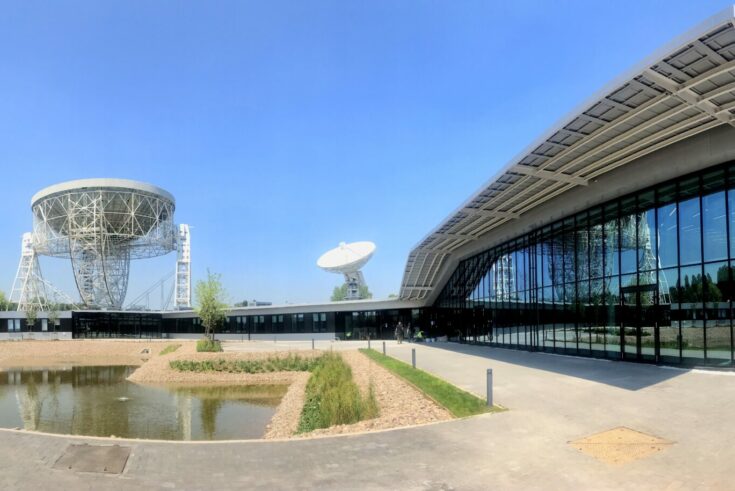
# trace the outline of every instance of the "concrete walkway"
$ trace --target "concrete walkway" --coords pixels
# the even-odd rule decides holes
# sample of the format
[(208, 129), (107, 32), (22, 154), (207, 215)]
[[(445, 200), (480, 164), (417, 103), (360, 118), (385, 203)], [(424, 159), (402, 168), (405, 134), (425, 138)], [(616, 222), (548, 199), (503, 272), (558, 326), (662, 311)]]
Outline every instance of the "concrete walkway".
[[(444, 343), (432, 345), (390, 344), (388, 354), (410, 362), (411, 348), (417, 348), (417, 366), (478, 394), (485, 394), (485, 368), (494, 368), (496, 401), (510, 409), (506, 412), (433, 425), (370, 434), (286, 442), (240, 442), (196, 443), (116, 441), (133, 448), (125, 473), (120, 476), (75, 473), (50, 468), (70, 442), (101, 442), (97, 440), (0, 431), (0, 489), (235, 489), (546, 489), (735, 489), (730, 470), (735, 459), (735, 424), (731, 413), (735, 403), (735, 376), (729, 373), (709, 373)], [(677, 443), (656, 455), (621, 466), (606, 465), (572, 448), (567, 442), (621, 425)], [(227, 344), (227, 350), (274, 349), (273, 342)], [(310, 349), (311, 343), (277, 343), (279, 349)], [(359, 343), (318, 342), (317, 347), (352, 348)], [(381, 350), (380, 341), (372, 345)]]

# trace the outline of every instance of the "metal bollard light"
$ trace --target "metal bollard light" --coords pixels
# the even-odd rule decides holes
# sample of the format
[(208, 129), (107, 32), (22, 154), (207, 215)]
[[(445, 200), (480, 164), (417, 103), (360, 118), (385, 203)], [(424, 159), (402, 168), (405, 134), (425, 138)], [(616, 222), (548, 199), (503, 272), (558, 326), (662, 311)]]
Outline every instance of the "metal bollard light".
[(312, 338), (311, 343), (311, 349), (314, 350), (315, 348), (315, 343), (314, 338)]
[(493, 371), (489, 368), (487, 371), (486, 389), (487, 393), (487, 406), (492, 407), (493, 405)]
[(386, 344), (384, 340), (382, 343), (383, 355), (386, 355)]
[(371, 349), (371, 340), (368, 336), (368, 349)]
[(415, 348), (412, 348), (412, 365), (415, 370), (416, 367), (416, 352)]

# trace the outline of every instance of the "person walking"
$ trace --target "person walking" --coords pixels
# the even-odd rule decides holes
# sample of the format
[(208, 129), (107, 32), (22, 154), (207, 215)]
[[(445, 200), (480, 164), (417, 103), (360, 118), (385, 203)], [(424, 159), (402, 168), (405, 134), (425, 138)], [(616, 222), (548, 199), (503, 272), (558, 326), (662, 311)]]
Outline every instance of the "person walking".
[(402, 323), (399, 321), (396, 327), (395, 332), (396, 337), (398, 344), (402, 344), (403, 339), (404, 335), (404, 331)]

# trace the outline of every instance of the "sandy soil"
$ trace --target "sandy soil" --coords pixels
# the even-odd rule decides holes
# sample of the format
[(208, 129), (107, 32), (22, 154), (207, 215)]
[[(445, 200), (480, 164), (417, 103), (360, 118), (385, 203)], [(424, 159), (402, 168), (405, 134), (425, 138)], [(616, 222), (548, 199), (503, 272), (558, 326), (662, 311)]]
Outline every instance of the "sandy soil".
[[(62, 365), (82, 365), (86, 366), (103, 365), (142, 365), (151, 355), (156, 354), (171, 342), (163, 343), (159, 341), (120, 340), (28, 341), (0, 341), (0, 368), (23, 367), (52, 367)], [(145, 349), (149, 350), (150, 354), (143, 353)]]
[[(26, 341), (0, 342), (0, 368), (21, 367), (50, 367), (62, 365), (139, 365), (138, 369), (128, 378), (131, 382), (158, 385), (184, 384), (188, 385), (237, 384), (289, 384), (289, 388), (266, 430), (265, 438), (306, 438), (324, 435), (351, 433), (420, 424), (451, 419), (451, 415), (416, 389), (357, 351), (345, 351), (339, 352), (352, 368), (354, 378), (363, 393), (367, 394), (371, 384), (376, 395), (380, 409), (380, 416), (371, 420), (319, 430), (303, 435), (295, 435), (303, 406), (305, 389), (310, 374), (305, 372), (280, 372), (256, 374), (179, 372), (170, 368), (170, 360), (245, 359), (257, 359), (272, 356), (288, 356), (291, 352), (248, 352), (196, 353), (196, 342), (173, 340), (75, 340), (71, 341)], [(165, 355), (158, 354), (172, 343), (181, 345), (176, 351)], [(323, 352), (318, 351), (298, 351), (299, 356), (318, 356)]]

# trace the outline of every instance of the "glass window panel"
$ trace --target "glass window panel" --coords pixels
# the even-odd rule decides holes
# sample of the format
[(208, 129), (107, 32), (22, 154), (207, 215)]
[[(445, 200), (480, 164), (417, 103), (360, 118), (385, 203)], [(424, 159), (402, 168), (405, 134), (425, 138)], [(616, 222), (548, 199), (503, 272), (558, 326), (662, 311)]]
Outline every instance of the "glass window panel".
[(656, 209), (650, 209), (639, 214), (637, 241), (638, 245), (638, 263), (639, 271), (648, 271), (657, 269), (656, 246)]
[(635, 214), (622, 216), (620, 222), (621, 246), (621, 274), (632, 273), (637, 272), (636, 234), (637, 221)]
[(657, 243), (658, 249), (658, 258), (659, 266), (664, 268), (674, 266), (678, 264), (677, 237), (677, 205), (674, 203), (657, 208), (658, 225)]
[(661, 269), (658, 274), (659, 280), (659, 321), (660, 353), (662, 357), (665, 357), (674, 362), (678, 362), (679, 354), (679, 326), (678, 321), (679, 317), (678, 310), (679, 312), (677, 285), (678, 281), (678, 268)]
[(589, 258), (590, 247), (589, 246), (589, 231), (586, 227), (577, 229), (576, 234), (575, 248), (577, 272), (577, 280), (585, 280), (589, 278), (590, 271)]
[(619, 304), (620, 299), (619, 288), (619, 282), (617, 276), (603, 280), (605, 291), (604, 296), (605, 326), (605, 337), (604, 341), (606, 349), (607, 356), (611, 358), (618, 358), (620, 355), (620, 324), (619, 313), (620, 309)]
[(548, 286), (552, 285), (553, 261), (553, 244), (550, 240), (546, 240), (540, 244), (541, 253), (543, 260), (543, 264), (541, 269), (543, 285)]
[(703, 300), (702, 274), (700, 266), (681, 267), (679, 286), (679, 296), (678, 300), (682, 303), (701, 303)]
[(621, 267), (621, 273), (633, 273), (637, 271), (636, 234), (637, 221), (636, 202), (634, 197), (624, 199), (621, 203), (620, 228)]
[(619, 262), (618, 253), (619, 249), (618, 240), (618, 219), (614, 216), (610, 216), (617, 211), (614, 209), (606, 209), (606, 221), (604, 225), (604, 243), (605, 247), (604, 256), (605, 276), (615, 275), (619, 274)]
[(682, 265), (687, 264), (697, 263), (701, 261), (701, 238), (700, 209), (699, 198), (697, 197), (679, 203), (679, 213), (680, 261)]
[(728, 287), (729, 267), (726, 262), (708, 263), (704, 267), (704, 310), (706, 325), (706, 345), (708, 364), (720, 365), (730, 363), (731, 353), (730, 305), (719, 286)]
[(660, 186), (657, 190), (657, 198), (659, 206), (671, 204), (675, 203), (677, 199), (677, 194), (676, 183), (672, 184), (667, 184)]
[(704, 260), (708, 261), (722, 260), (727, 258), (727, 234), (726, 217), (725, 192), (719, 192), (702, 197), (702, 204), (703, 238)]
[(730, 259), (735, 258), (735, 189), (731, 189), (727, 191), (727, 194), (729, 219)]
[(601, 210), (598, 208), (590, 213), (590, 222), (591, 224), (588, 238), (590, 254), (589, 262), (590, 278), (599, 278), (604, 275), (603, 268), (603, 224)]

